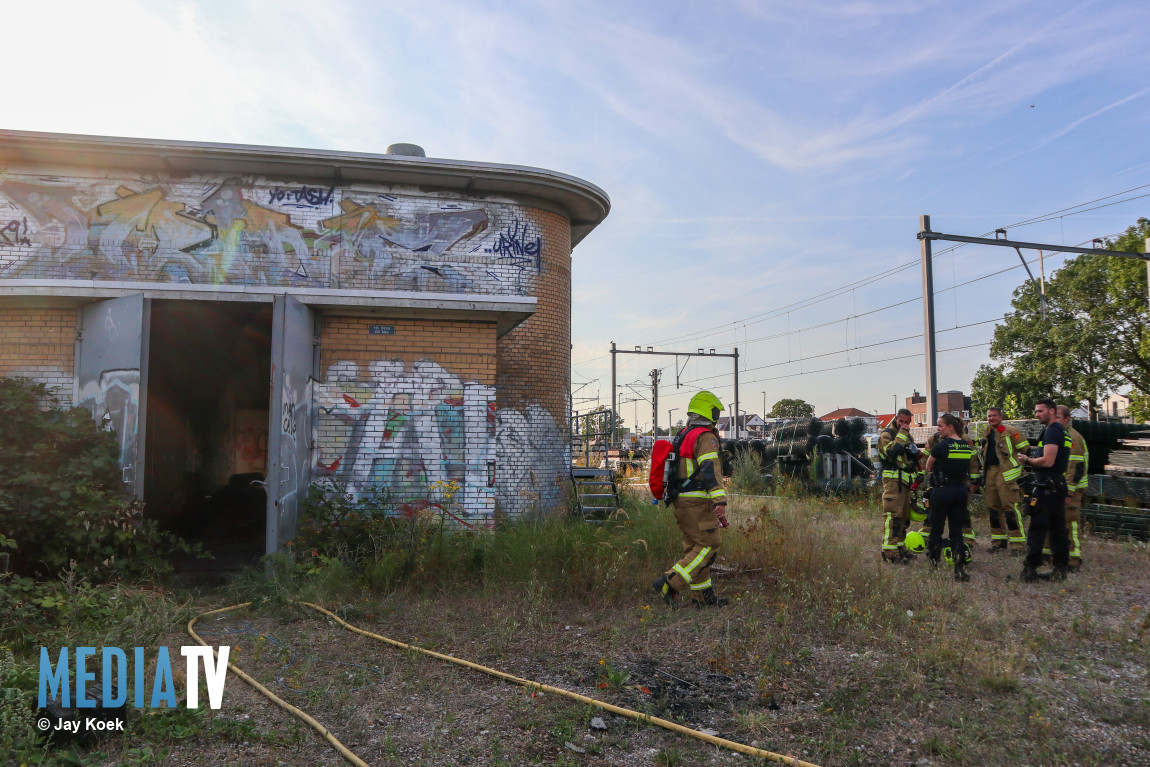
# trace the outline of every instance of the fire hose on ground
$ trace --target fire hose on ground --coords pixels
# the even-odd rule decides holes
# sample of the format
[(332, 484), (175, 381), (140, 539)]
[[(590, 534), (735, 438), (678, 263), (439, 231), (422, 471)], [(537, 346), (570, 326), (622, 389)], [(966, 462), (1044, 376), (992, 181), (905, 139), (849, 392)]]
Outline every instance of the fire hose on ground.
[[(591, 705), (623, 717), (655, 725), (733, 751), (770, 760), (777, 763), (799, 767), (819, 767), (812, 763), (701, 732), (670, 721), (587, 697), (571, 691), (523, 679), (479, 664), (398, 641), (354, 626), (323, 607), (308, 602), (292, 601), (327, 616), (348, 630), (406, 651), (412, 651), (475, 670), (535, 691), (550, 693)], [(357, 767), (370, 766), (343, 745), (325, 726), (303, 711), (277, 696), (270, 690), (237, 667), (234, 663), (228, 662), (228, 667), (252, 688), (281, 708), (317, 731), (346, 760)], [(234, 611), (250, 606), (251, 602), (238, 604), (202, 613), (188, 622), (187, 631), (201, 645), (210, 647), (193, 628), (196, 622), (204, 617)]]

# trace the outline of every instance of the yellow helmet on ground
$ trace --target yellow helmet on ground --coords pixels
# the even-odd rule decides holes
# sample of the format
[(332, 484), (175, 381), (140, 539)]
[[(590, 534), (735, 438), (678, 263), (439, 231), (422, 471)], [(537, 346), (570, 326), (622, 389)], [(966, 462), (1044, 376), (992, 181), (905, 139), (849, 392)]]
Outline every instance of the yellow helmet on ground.
[(713, 422), (717, 422), (719, 415), (724, 409), (722, 404), (718, 397), (711, 392), (705, 390), (699, 392), (693, 396), (689, 404), (688, 411), (689, 414), (697, 414)]
[(916, 554), (920, 554), (926, 551), (926, 542), (921, 532), (915, 531), (906, 533), (904, 544), (907, 550)]

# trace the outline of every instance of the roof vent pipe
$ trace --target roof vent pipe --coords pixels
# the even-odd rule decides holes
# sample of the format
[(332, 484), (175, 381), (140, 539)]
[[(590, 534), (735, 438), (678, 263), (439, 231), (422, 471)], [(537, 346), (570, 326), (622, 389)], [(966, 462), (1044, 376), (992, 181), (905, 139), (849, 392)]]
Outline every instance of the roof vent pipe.
[(418, 145), (407, 143), (396, 143), (387, 147), (386, 154), (391, 155), (418, 157), (426, 157), (424, 149)]

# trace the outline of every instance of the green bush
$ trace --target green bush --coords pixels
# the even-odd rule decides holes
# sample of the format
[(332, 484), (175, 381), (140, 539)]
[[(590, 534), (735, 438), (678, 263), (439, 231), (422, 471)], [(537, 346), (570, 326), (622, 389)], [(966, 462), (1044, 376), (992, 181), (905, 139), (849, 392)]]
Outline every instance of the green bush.
[(32, 706), (29, 680), (21, 678), (27, 676), (23, 669), (19, 668), (10, 649), (6, 647), (0, 647), (0, 754), (6, 754), (20, 762), (32, 756), (41, 749), (37, 748), (38, 736), (33, 724), (34, 710)]
[(11, 566), (15, 573), (41, 578), (53, 577), (67, 567), (91, 581), (106, 580), (116, 575), (142, 576), (167, 569), (163, 557), (173, 550), (191, 550), (176, 539), (158, 531), (154, 523), (144, 521), (142, 504), (127, 495), (117, 461), (119, 447), (114, 433), (99, 428), (86, 409), (56, 406), (44, 385), (20, 378), (0, 378), (0, 513), (0, 545), (12, 549)]

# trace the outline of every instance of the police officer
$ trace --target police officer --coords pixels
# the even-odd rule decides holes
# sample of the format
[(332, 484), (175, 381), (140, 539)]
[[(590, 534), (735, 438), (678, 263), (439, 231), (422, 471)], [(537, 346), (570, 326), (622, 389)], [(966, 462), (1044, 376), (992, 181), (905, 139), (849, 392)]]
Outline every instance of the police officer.
[(724, 406), (712, 392), (700, 391), (689, 402), (687, 423), (677, 436), (675, 442), (681, 447), (676, 474), (675, 496), (673, 502), (676, 520), (682, 536), (683, 557), (670, 569), (651, 584), (669, 606), (678, 606), (678, 596), (685, 591), (689, 591), (696, 606), (724, 606), (728, 600), (715, 594), (709, 570), (721, 543), (720, 527), (726, 527), (726, 494), (718, 479), (722, 476), (719, 438), (714, 426)]
[(898, 410), (892, 423), (883, 429), (879, 436), (878, 449), (882, 472), (883, 491), (884, 533), (882, 545), (882, 559), (887, 562), (901, 564), (908, 563), (915, 556), (905, 549), (905, 539), (910, 520), (911, 486), (917, 475), (917, 457), (921, 452), (909, 434), (909, 427), (912, 417), (911, 412), (906, 408)]
[(1031, 521), (1027, 533), (1027, 552), (1021, 577), (1025, 583), (1039, 580), (1038, 568), (1042, 562), (1042, 551), (1048, 532), (1051, 536), (1054, 570), (1050, 577), (1060, 580), (1065, 578), (1069, 570), (1069, 544), (1065, 515), (1065, 503), (1067, 495), (1066, 475), (1071, 448), (1071, 438), (1056, 418), (1056, 403), (1051, 399), (1041, 399), (1035, 405), (1035, 417), (1045, 427), (1040, 437), (1033, 457), (1025, 453), (1017, 454), (1018, 460), (1035, 471), (1034, 498), (1030, 507)]
[(967, 508), (968, 486), (975, 453), (970, 443), (962, 439), (963, 428), (961, 420), (949, 413), (943, 413), (937, 421), (939, 440), (930, 451), (925, 468), (931, 479), (932, 486), (928, 520), (930, 532), (927, 548), (927, 556), (932, 565), (937, 565), (942, 555), (942, 527), (946, 524), (954, 567), (954, 576), (956, 581), (968, 581), (970, 576), (964, 569), (967, 562), (963, 529), (969, 518)]
[[(987, 417), (988, 427), (980, 452), (984, 501), (986, 506), (991, 527), (991, 553), (1009, 550), (1022, 554), (1026, 542), (1022, 521), (1022, 497), (1018, 482), (1023, 469), (1015, 454), (1028, 446), (1028, 440), (1013, 427), (1002, 423), (1002, 410), (996, 407), (988, 408)], [(972, 483), (971, 492), (976, 492)]]

